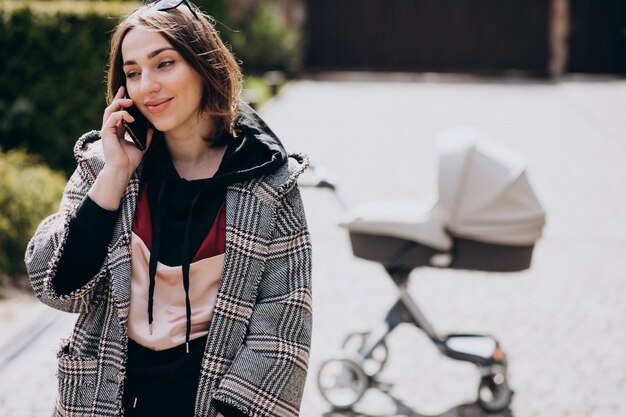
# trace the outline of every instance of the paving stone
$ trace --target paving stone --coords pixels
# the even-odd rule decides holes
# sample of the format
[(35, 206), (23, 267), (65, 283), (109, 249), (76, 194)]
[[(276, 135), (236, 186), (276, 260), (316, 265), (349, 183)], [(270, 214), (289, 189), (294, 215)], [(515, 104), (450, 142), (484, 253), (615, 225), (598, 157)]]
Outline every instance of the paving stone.
[[(485, 332), (498, 337), (510, 361), (509, 382), (516, 392), (509, 415), (517, 417), (620, 417), (626, 415), (626, 329), (624, 325), (626, 284), (623, 275), (626, 270), (626, 152), (626, 81), (597, 82), (565, 81), (559, 83), (490, 81), (476, 82), (389, 82), (375, 77), (369, 82), (299, 81), (292, 84), (263, 109), (263, 115), (290, 151), (307, 152), (315, 165), (326, 166), (335, 177), (343, 199), (349, 206), (372, 200), (397, 199), (424, 200), (436, 191), (436, 135), (442, 128), (464, 125), (475, 125), (487, 134), (529, 158), (529, 176), (548, 214), (544, 235), (535, 248), (532, 268), (525, 272), (508, 274), (426, 269), (413, 272), (409, 292), (439, 332)], [(371, 329), (381, 324), (385, 314), (394, 301), (398, 291), (379, 264), (353, 258), (345, 231), (337, 227), (344, 211), (327, 190), (303, 189), (303, 197), (314, 244), (314, 332), (309, 375), (302, 405), (302, 417), (320, 417), (330, 409), (317, 390), (316, 375), (323, 360), (336, 356), (344, 337), (350, 332)], [(357, 408), (361, 415), (393, 414), (394, 400), (409, 408), (397, 413), (409, 416), (484, 416), (474, 404), (479, 375), (473, 366), (442, 357), (419, 329), (403, 324), (388, 337), (390, 360), (380, 377), (394, 384), (390, 399), (370, 392)], [(35, 341), (10, 365), (0, 370), (0, 415), (38, 417), (49, 415), (55, 391), (55, 351), (59, 338), (68, 336), (72, 315), (67, 315)]]

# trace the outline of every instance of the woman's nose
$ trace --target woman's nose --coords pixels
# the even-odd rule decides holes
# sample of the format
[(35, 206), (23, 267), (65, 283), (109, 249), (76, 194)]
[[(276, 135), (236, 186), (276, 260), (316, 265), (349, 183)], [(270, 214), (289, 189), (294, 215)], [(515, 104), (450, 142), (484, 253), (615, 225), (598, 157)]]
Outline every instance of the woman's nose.
[(146, 96), (159, 91), (160, 87), (160, 83), (152, 75), (148, 73), (149, 74), (143, 74), (141, 88), (144, 95)]

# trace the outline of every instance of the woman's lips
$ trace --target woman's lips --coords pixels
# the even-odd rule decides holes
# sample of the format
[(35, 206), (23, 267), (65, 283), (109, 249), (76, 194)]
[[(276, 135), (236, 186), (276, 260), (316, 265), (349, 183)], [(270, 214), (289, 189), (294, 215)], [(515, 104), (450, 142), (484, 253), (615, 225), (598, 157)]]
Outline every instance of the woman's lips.
[(150, 113), (159, 113), (165, 110), (169, 105), (172, 99), (170, 99), (172, 98), (161, 101), (148, 102), (151, 104), (146, 103), (145, 105), (147, 109)]

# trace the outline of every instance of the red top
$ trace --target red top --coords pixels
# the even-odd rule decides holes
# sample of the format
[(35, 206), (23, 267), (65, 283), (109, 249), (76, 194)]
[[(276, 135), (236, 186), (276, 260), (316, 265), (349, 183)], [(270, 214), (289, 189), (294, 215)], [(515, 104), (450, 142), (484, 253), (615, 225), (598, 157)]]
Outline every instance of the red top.
[[(225, 253), (225, 227), (226, 223), (225, 210), (225, 203), (221, 204), (215, 219), (208, 233), (192, 260), (194, 262)], [(151, 248), (152, 232), (152, 222), (148, 199), (147, 184), (141, 191), (138, 199), (134, 222), (133, 223), (133, 232), (138, 235), (149, 249)]]

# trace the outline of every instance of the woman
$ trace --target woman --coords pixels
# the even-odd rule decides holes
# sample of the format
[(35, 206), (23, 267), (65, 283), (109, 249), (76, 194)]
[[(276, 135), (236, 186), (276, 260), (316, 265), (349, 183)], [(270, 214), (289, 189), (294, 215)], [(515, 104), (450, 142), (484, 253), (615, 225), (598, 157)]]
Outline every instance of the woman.
[[(206, 16), (185, 0), (176, 4), (163, 1), (138, 8), (120, 23), (113, 34), (108, 75), (108, 102), (101, 131), (87, 133), (78, 140), (74, 150), (78, 165), (65, 190), (59, 212), (43, 220), (27, 248), (26, 263), (33, 287), (41, 301), (63, 311), (80, 313), (71, 337), (63, 343), (59, 352), (59, 389), (55, 416), (297, 416), (306, 374), (311, 330), (310, 241), (296, 179), (308, 164), (302, 156), (288, 156), (277, 137), (249, 107), (237, 101), (242, 79), (237, 64)], [(126, 137), (121, 121), (134, 122), (127, 109), (134, 104), (154, 127), (147, 134), (147, 151), (140, 151)]]

